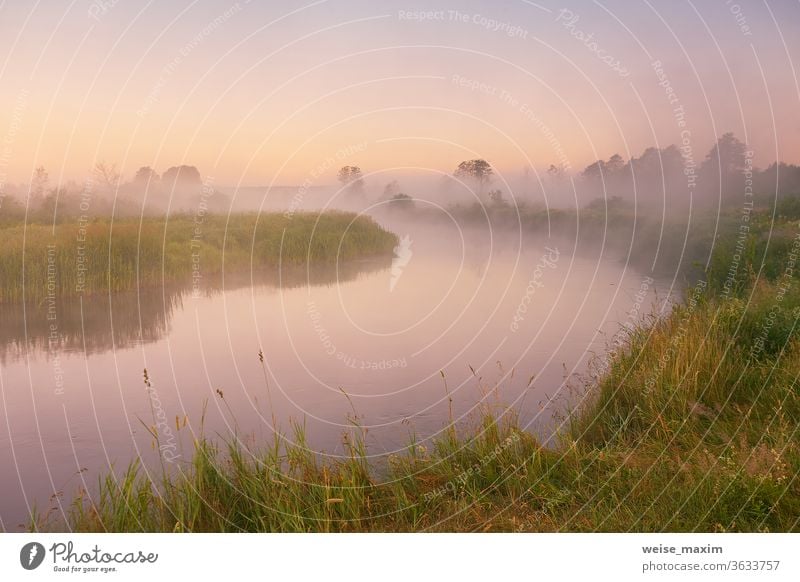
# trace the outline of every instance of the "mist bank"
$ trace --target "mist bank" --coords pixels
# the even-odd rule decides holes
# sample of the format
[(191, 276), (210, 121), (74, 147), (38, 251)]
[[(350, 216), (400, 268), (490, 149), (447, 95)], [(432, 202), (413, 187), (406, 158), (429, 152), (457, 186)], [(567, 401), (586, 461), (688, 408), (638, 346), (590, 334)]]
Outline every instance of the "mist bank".
[[(147, 220), (182, 223), (249, 212), (268, 213), (288, 222), (298, 213), (338, 210), (368, 215), (390, 229), (409, 221), (437, 228), (444, 222), (454, 222), (466, 229), (467, 240), (475, 229), (490, 229), (497, 240), (516, 239), (521, 246), (529, 236), (558, 239), (565, 247), (580, 251), (609, 250), (638, 270), (657, 277), (672, 276), (686, 283), (699, 279), (711, 265), (715, 244), (729, 235), (746, 234), (752, 212), (766, 210), (765, 216), (796, 216), (800, 207), (800, 167), (777, 162), (762, 170), (753, 167), (753, 151), (732, 134), (725, 134), (701, 157), (690, 139), (664, 148), (651, 147), (627, 160), (618, 154), (592, 164), (577, 172), (553, 165), (543, 172), (528, 168), (513, 174), (497, 172), (488, 160), (464, 160), (454, 168), (421, 173), (364, 172), (359, 166), (341, 166), (334, 185), (323, 183), (334, 162), (311, 171), (310, 177), (297, 186), (240, 187), (219, 185), (192, 166), (175, 166), (160, 175), (150, 167), (140, 168), (128, 182), (113, 167), (98, 163), (84, 185), (51, 186), (45, 168), (37, 168), (30, 185), (7, 186), (0, 204), (0, 227), (5, 227), (5, 237), (13, 236), (13, 225), (67, 225), (103, 220), (124, 222), (138, 216)], [(159, 236), (158, 229), (144, 230), (140, 241), (147, 239)], [(327, 243), (337, 248), (339, 242), (331, 238)]]
[[(762, 197), (749, 197), (738, 207), (729, 206), (718, 210), (702, 209), (682, 217), (642, 212), (631, 202), (620, 198), (598, 199), (580, 208), (565, 209), (503, 204), (459, 206), (448, 207), (445, 217), (436, 209), (407, 205), (395, 207), (379, 215), (379, 220), (397, 232), (401, 232), (403, 222), (408, 221), (418, 225), (428, 224), (432, 231), (454, 221), (461, 227), (467, 246), (471, 239), (484, 240), (489, 236), (495, 248), (521, 248), (543, 239), (569, 253), (575, 252), (587, 257), (609, 256), (644, 274), (662, 279), (673, 279), (678, 290), (706, 276), (709, 270), (721, 268), (716, 259), (722, 253), (734, 254), (742, 261), (765, 255), (768, 245), (783, 245), (783, 231), (788, 221), (800, 219), (800, 196), (790, 196), (774, 202)], [(487, 245), (484, 255), (490, 253)]]
[(398, 202), (444, 210), (450, 207), (501, 204), (522, 208), (574, 209), (587, 206), (597, 199), (620, 199), (632, 203), (638, 212), (671, 220), (684, 220), (690, 213), (741, 205), (747, 196), (759, 196), (770, 202), (800, 194), (800, 166), (777, 161), (762, 169), (754, 166), (755, 151), (731, 133), (726, 133), (707, 149), (685, 134), (679, 143), (600, 159), (582, 169), (573, 169), (564, 158), (557, 165), (521, 163), (518, 170), (498, 170), (489, 159), (465, 160), (448, 168), (430, 168), (425, 171), (371, 169), (349, 164), (336, 169), (337, 160), (332, 158), (317, 168), (310, 168), (306, 178), (293, 185), (270, 182), (258, 187), (218, 183), (212, 176), (191, 165), (172, 166), (160, 174), (153, 167), (140, 167), (132, 176), (124, 177), (113, 164), (97, 163), (82, 182), (53, 183), (45, 167), (36, 168), (28, 183), (4, 183), (0, 192), (0, 222), (29, 221), (51, 223), (83, 216), (113, 218), (207, 212), (224, 214), (251, 211), (297, 212), (330, 209), (372, 213)]

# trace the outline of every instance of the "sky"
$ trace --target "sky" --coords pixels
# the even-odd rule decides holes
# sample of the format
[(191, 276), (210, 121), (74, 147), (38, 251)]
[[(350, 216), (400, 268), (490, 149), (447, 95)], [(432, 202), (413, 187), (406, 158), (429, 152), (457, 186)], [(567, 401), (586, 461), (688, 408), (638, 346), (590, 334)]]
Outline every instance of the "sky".
[(143, 165), (160, 172), (179, 164), (197, 165), (204, 177), (224, 185), (323, 184), (334, 182), (337, 167), (354, 163), (366, 172), (433, 174), (451, 172), (461, 159), (486, 158), (499, 172), (540, 171), (552, 164), (577, 172), (598, 158), (638, 156), (648, 146), (684, 145), (702, 159), (718, 135), (731, 131), (751, 146), (757, 167), (777, 160), (800, 163), (800, 3), (796, 0), (733, 0), (473, 1), (258, 1), (0, 0), (0, 183), (28, 182), (36, 166), (45, 166), (52, 182), (84, 181), (97, 161), (116, 165), (127, 180)]

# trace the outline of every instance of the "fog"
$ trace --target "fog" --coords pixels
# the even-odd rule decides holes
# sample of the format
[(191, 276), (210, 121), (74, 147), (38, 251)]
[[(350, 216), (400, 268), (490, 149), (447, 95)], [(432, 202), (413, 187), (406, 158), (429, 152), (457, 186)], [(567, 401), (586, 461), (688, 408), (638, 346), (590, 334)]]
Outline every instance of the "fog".
[(116, 217), (184, 213), (270, 211), (290, 213), (301, 211), (338, 210), (381, 214), (392, 208), (444, 214), (473, 207), (475, 212), (488, 214), (501, 207), (529, 211), (533, 209), (573, 209), (624, 202), (640, 214), (658, 217), (667, 222), (686, 222), (693, 212), (719, 211), (758, 199), (763, 203), (800, 193), (800, 167), (777, 162), (763, 169), (753, 167), (753, 151), (731, 134), (725, 134), (703, 154), (690, 143), (651, 147), (627, 160), (616, 154), (605, 160), (600, 160), (576, 172), (552, 165), (540, 168), (525, 167), (515, 171), (501, 171), (484, 162), (487, 168), (433, 169), (427, 172), (366, 171), (356, 166), (343, 166), (337, 181), (321, 185), (310, 181), (297, 185), (238, 186), (217, 184), (196, 167), (186, 165), (171, 167), (161, 174), (145, 166), (127, 180), (111, 165), (99, 162), (83, 183), (53, 184), (45, 168), (38, 168), (28, 184), (6, 184), (0, 200), (0, 220), (25, 217), (42, 223), (83, 216)]
[(554, 166), (503, 171), (481, 159), (465, 160), (451, 169), (409, 170), (368, 170), (352, 165), (342, 167), (334, 178), (321, 176), (297, 185), (240, 186), (219, 184), (192, 165), (173, 166), (161, 174), (145, 166), (127, 180), (110, 164), (98, 163), (83, 184), (70, 183), (53, 186), (45, 168), (38, 168), (29, 184), (7, 185), (0, 200), (0, 222), (17, 223), (23, 221), (47, 224), (76, 220), (191, 215), (197, 220), (210, 213), (275, 212), (290, 218), (296, 212), (343, 211), (368, 214), (389, 230), (402, 235), (404, 222), (418, 227), (428, 225), (435, 234), (444, 225), (458, 225), (459, 240), (441, 240), (441, 244), (462, 244), (472, 248), (468, 256), (478, 269), (485, 267), (490, 253), (481, 237), (488, 231), (491, 248), (521, 249), (529, 240), (556, 240), (576, 252), (594, 254), (596, 247), (608, 251), (633, 267), (654, 276), (670, 277), (684, 284), (701, 276), (710, 263), (716, 238), (737, 228), (742, 216), (755, 208), (774, 209), (800, 195), (800, 167), (777, 162), (763, 169), (754, 167), (752, 149), (728, 132), (702, 154), (690, 143), (649, 148), (627, 160), (617, 154), (574, 172)]

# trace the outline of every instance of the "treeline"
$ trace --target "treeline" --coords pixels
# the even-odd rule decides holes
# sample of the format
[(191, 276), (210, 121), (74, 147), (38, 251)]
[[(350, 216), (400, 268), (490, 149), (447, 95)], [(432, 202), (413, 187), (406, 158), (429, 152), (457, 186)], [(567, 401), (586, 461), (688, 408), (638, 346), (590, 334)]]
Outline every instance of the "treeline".
[(141, 167), (129, 181), (124, 181), (115, 166), (98, 163), (83, 183), (70, 182), (53, 185), (46, 169), (42, 166), (36, 169), (30, 183), (16, 186), (7, 185), (0, 202), (0, 224), (14, 224), (25, 220), (30, 223), (62, 223), (85, 217), (102, 217), (151, 216), (174, 213), (203, 214), (207, 212), (224, 212), (229, 206), (230, 198), (217, 189), (210, 179), (203, 180), (198, 169), (194, 166), (184, 165), (171, 167), (160, 175), (150, 167)]
[[(663, 148), (649, 147), (637, 157), (626, 160), (617, 153), (606, 160), (599, 160), (588, 166), (577, 176), (576, 186), (584, 199), (617, 196), (640, 203), (645, 210), (664, 207), (671, 214), (687, 210), (690, 204), (695, 208), (741, 205), (753, 196), (765, 199), (777, 199), (800, 194), (800, 166), (775, 161), (763, 170), (754, 166), (754, 152), (732, 133), (723, 134), (702, 158), (690, 142)], [(563, 182), (567, 178), (559, 168), (552, 166), (548, 172), (548, 184)]]
[(732, 133), (724, 133), (703, 156), (690, 141), (662, 148), (650, 147), (627, 160), (617, 153), (605, 160), (597, 160), (575, 174), (552, 164), (545, 173), (537, 173), (527, 167), (520, 179), (513, 176), (502, 176), (507, 192), (499, 186), (500, 180), (489, 162), (479, 159), (462, 162), (453, 173), (443, 181), (441, 191), (445, 192), (457, 182), (468, 188), (460, 203), (468, 205), (475, 202), (490, 209), (512, 205), (523, 208), (537, 204), (558, 208), (588, 205), (597, 199), (620, 199), (635, 202), (643, 212), (662, 211), (668, 216), (683, 216), (689, 208), (696, 209), (739, 206), (754, 200), (764, 206), (775, 200), (800, 195), (800, 166), (777, 161), (762, 169), (754, 165), (754, 151)]
[[(424, 185), (417, 180), (403, 184), (389, 177), (385, 183), (368, 182), (359, 166), (343, 166), (337, 173), (338, 188), (331, 190), (329, 200), (306, 200), (312, 182), (298, 184), (294, 199), (285, 201), (291, 211), (298, 204), (332, 205), (339, 209), (360, 210), (372, 206), (380, 211), (388, 209), (414, 210), (418, 199), (446, 205), (477, 206), (476, 212), (510, 209), (585, 207), (597, 199), (630, 201), (643, 213), (659, 213), (668, 221), (685, 220), (690, 210), (740, 207), (752, 202), (764, 206), (800, 195), (800, 166), (777, 161), (762, 169), (754, 166), (754, 152), (732, 133), (725, 133), (703, 156), (690, 141), (662, 148), (652, 147), (627, 160), (617, 153), (605, 160), (598, 160), (574, 175), (553, 165), (543, 174), (528, 169), (520, 176), (498, 175), (490, 162), (483, 159), (464, 160), (435, 184)], [(47, 171), (41, 167), (36, 170), (29, 185), (7, 186), (0, 197), (0, 224), (18, 222), (25, 217), (30, 222), (57, 222), (84, 216), (131, 216), (175, 213), (226, 212), (231, 210), (231, 198), (208, 178), (204, 180), (196, 167), (185, 165), (171, 167), (160, 175), (151, 167), (141, 167), (129, 181), (124, 181), (116, 168), (100, 163), (83, 184), (70, 183), (51, 186)]]

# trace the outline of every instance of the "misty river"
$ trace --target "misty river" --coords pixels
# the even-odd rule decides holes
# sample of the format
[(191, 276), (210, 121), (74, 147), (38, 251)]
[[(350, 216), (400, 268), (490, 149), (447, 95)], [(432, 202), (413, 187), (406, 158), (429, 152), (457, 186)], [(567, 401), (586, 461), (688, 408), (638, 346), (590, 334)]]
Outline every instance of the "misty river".
[[(578, 403), (593, 358), (598, 366), (619, 327), (665, 306), (672, 291), (670, 281), (656, 281), (628, 267), (619, 257), (602, 251), (575, 253), (568, 241), (528, 239), (484, 231), (466, 232), (451, 221), (434, 226), (382, 219), (401, 238), (393, 258), (237, 277), (210, 288), (156, 289), (59, 303), (57, 320), (48, 319), (45, 305), (3, 305), (0, 335), (0, 388), (5, 414), (0, 419), (0, 491), (0, 527), (15, 532), (36, 504), (37, 512), (58, 511), (82, 487), (93, 492), (98, 476), (113, 466), (118, 473), (139, 455), (148, 468), (159, 467), (159, 452), (145, 426), (159, 425), (161, 457), (169, 466), (189, 461), (193, 437), (238, 438), (250, 447), (270, 440), (273, 421), (291, 439), (291, 421), (305, 425), (309, 445), (324, 456), (343, 455), (342, 433), (351, 430), (353, 415), (367, 430), (367, 443), (376, 463), (407, 446), (413, 434), (420, 440), (436, 435), (448, 422), (448, 393), (458, 424), (470, 424), (479, 402), (515, 409), (522, 424), (545, 440), (551, 438), (568, 403)], [(145, 368), (151, 387), (144, 384)]]

